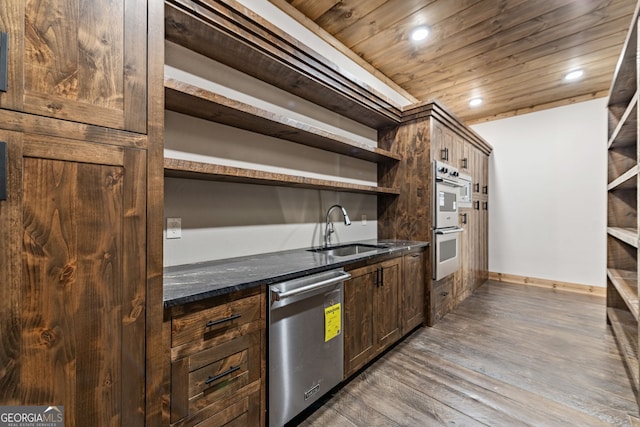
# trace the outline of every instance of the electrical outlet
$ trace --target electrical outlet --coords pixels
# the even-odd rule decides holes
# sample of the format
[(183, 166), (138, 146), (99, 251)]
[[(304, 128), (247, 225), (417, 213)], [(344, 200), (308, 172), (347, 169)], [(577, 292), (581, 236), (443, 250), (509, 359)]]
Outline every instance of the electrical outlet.
[(361, 219), (361, 224), (362, 226), (366, 226), (367, 222), (367, 218), (365, 214), (362, 214)]
[(166, 237), (168, 239), (177, 239), (181, 238), (181, 218), (167, 218), (167, 222)]

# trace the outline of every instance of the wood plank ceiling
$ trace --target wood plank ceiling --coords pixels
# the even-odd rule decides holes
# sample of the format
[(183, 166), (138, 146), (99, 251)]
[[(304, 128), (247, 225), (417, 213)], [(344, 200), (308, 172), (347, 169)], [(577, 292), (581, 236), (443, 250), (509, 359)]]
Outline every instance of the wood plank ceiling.
[[(437, 99), (466, 122), (471, 123), (494, 119), (606, 96), (608, 91), (635, 7), (635, 0), (269, 0), (359, 62), (363, 60), (418, 101)], [(410, 30), (419, 25), (427, 25), (430, 29), (430, 37), (420, 42), (410, 41)], [(562, 80), (566, 72), (578, 68), (585, 70), (582, 79), (570, 82)], [(469, 107), (469, 100), (480, 96), (484, 102), (479, 107)]]

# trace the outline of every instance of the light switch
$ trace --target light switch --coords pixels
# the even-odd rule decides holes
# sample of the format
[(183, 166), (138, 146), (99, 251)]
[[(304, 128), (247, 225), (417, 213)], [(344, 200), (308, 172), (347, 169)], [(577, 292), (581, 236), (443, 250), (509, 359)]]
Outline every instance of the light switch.
[(366, 226), (367, 222), (367, 218), (365, 214), (362, 214), (361, 219), (361, 224), (362, 226)]
[(168, 239), (177, 239), (181, 238), (181, 218), (167, 218), (167, 222), (166, 237)]

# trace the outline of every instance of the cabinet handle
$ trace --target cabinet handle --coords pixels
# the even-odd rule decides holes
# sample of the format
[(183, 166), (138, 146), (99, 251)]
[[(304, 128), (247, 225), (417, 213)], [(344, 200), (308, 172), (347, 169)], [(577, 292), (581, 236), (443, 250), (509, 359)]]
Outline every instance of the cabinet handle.
[(7, 183), (8, 179), (7, 162), (7, 146), (6, 142), (0, 142), (0, 201), (7, 200)]
[(210, 327), (216, 325), (226, 322), (232, 321), (241, 317), (241, 315), (240, 314), (236, 314), (222, 319), (214, 320), (207, 322), (206, 327)]
[(445, 147), (441, 151), (441, 160), (449, 160), (449, 149)]
[(463, 224), (467, 224), (467, 213), (463, 213), (461, 214), (462, 218), (462, 222)]
[(463, 158), (462, 161), (462, 167), (463, 169), (467, 169), (468, 167), (468, 160), (467, 158)]
[(483, 202), (483, 210), (488, 210), (488, 202), (484, 201), (486, 202)]
[(488, 194), (488, 185), (486, 185), (482, 187), (482, 193), (484, 194)]
[(219, 374), (213, 376), (209, 376), (207, 380), (205, 382), (206, 386), (214, 382), (219, 379), (231, 374), (232, 373), (240, 369), (240, 366), (232, 366), (226, 371)]
[(382, 268), (380, 268), (380, 280), (381, 286), (384, 286), (384, 269)]
[(417, 254), (412, 254), (411, 257), (413, 258), (417, 258), (421, 256), (418, 252)]
[(475, 182), (473, 189), (474, 187), (473, 191), (477, 193), (480, 191), (480, 187), (478, 181), (476, 184)]
[(5, 92), (8, 90), (8, 33), (2, 32), (0, 34), (0, 91)]
[(476, 200), (475, 202), (474, 200), (474, 208), (475, 210), (479, 210), (480, 208), (480, 202)]

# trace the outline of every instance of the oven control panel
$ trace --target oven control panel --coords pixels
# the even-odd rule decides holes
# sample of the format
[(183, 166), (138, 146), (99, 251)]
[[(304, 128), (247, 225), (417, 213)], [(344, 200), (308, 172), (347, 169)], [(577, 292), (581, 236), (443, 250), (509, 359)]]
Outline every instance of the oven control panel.
[(435, 176), (436, 180), (450, 180), (457, 181), (460, 174), (458, 169), (452, 166), (445, 163), (439, 161), (435, 161)]

